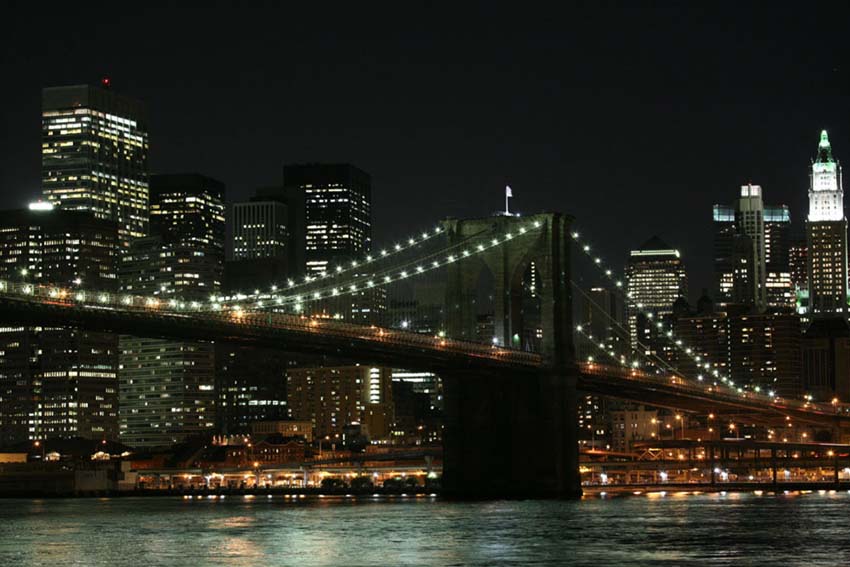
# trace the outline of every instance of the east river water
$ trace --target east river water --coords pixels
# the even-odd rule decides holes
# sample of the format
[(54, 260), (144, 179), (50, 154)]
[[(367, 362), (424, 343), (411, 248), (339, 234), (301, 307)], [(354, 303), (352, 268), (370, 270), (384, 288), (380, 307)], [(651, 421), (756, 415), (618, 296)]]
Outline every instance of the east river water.
[(86, 499), (0, 500), (0, 566), (180, 566), (201, 567), (209, 565), (247, 566), (474, 565), (583, 565), (606, 566), (635, 565), (850, 565), (850, 493), (815, 494), (760, 496), (750, 493), (612, 497), (595, 496), (572, 502), (514, 501), (467, 503), (445, 502), (429, 497), (292, 499), (232, 496), (224, 500), (187, 500), (177, 497)]

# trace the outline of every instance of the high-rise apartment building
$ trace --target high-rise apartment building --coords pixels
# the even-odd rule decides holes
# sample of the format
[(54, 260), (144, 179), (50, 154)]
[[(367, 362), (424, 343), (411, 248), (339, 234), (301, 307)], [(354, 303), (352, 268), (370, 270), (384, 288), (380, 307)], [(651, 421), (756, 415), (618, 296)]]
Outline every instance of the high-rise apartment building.
[(840, 164), (833, 157), (828, 135), (824, 129), (821, 134), (817, 155), (811, 166), (809, 194), (809, 212), (806, 225), (808, 257), (809, 313), (813, 316), (844, 315), (848, 312), (847, 303), (848, 279), (847, 248), (847, 221), (844, 212), (842, 174)]
[(125, 246), (134, 238), (148, 234), (148, 132), (145, 108), (141, 103), (111, 91), (107, 79), (100, 86), (82, 85), (45, 88), (42, 94), (42, 189), (45, 198), (55, 206), (64, 210), (89, 211), (95, 218), (110, 220), (117, 224), (120, 242)]
[[(63, 327), (25, 326), (0, 327), (0, 444), (53, 437), (78, 437), (115, 440), (118, 434), (118, 343), (115, 335)], [(70, 291), (84, 286), (92, 289), (111, 290), (117, 287), (118, 234), (115, 224), (84, 212), (53, 210), (44, 202), (25, 210), (0, 211), (0, 279), (55, 285)]]
[(367, 173), (349, 164), (302, 164), (284, 166), (284, 188), (292, 194), (302, 194), (303, 200), (305, 270), (308, 275), (321, 274), (334, 265), (369, 252), (371, 248), (371, 179)]
[(715, 204), (713, 211), (713, 219), (715, 227), (714, 246), (716, 292), (720, 304), (736, 303), (746, 305), (759, 312), (769, 308), (773, 310), (791, 310), (794, 306), (794, 296), (788, 262), (790, 214), (787, 206), (764, 206), (761, 186), (749, 184), (741, 187), (740, 196), (734, 207)]
[[(186, 301), (202, 301), (220, 292), (224, 266), (224, 185), (214, 180), (198, 174), (159, 175), (151, 178), (151, 225), (155, 235), (133, 241), (122, 258), (120, 273), (123, 290), (135, 294), (154, 295)], [(120, 340), (120, 428), (122, 441), (132, 446), (155, 446), (175, 443), (193, 435), (211, 433), (215, 426), (215, 346), (205, 343), (123, 336)]]
[(344, 427), (353, 424), (364, 424), (372, 439), (385, 439), (389, 434), (393, 419), (392, 392), (392, 372), (389, 368), (362, 366), (296, 368), (287, 370), (287, 399), (291, 418), (300, 421), (313, 421), (315, 438), (338, 438), (342, 436)]
[(627, 270), (628, 319), (631, 345), (634, 349), (644, 344), (653, 354), (658, 352), (659, 346), (653, 346), (655, 327), (640, 312), (649, 312), (656, 318), (662, 318), (672, 313), (674, 302), (680, 297), (687, 296), (687, 278), (679, 250), (673, 248), (657, 237), (653, 237), (639, 248), (630, 252)]

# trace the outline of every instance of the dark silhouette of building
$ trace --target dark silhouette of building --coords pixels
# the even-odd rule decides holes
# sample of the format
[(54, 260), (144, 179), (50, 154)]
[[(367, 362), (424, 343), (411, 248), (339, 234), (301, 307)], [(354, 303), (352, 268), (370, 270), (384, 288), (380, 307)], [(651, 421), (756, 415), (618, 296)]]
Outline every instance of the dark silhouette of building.
[[(5, 327), (0, 330), (0, 444), (55, 437), (77, 437), (114, 440), (118, 435), (118, 343), (116, 335), (78, 330), (74, 327)], [(0, 280), (25, 281), (43, 285), (55, 285), (57, 295), (80, 293), (86, 288), (109, 291), (117, 288), (118, 231), (114, 222), (94, 218), (89, 212), (56, 210), (45, 203), (37, 203), (28, 210), (0, 211)]]
[(812, 396), (816, 401), (829, 401), (836, 398), (842, 402), (850, 401), (850, 327), (843, 317), (815, 319), (804, 334), (802, 341), (802, 360), (803, 392)]

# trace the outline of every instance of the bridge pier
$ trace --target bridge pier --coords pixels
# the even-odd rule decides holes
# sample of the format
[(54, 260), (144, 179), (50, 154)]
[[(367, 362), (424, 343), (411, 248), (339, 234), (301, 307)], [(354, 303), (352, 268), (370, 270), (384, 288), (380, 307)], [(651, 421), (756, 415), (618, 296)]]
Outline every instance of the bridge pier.
[(444, 435), (443, 492), (447, 497), (464, 499), (539, 498), (568, 498), (581, 496), (578, 460), (576, 409), (576, 373), (543, 370), (536, 377), (455, 373), (444, 376), (445, 424)]

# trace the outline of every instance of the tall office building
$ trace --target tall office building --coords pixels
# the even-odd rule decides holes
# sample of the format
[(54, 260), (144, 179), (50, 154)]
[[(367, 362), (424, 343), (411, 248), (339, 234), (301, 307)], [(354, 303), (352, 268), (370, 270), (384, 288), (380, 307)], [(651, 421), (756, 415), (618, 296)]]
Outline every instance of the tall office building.
[[(120, 273), (123, 290), (135, 294), (154, 295), (183, 301), (204, 300), (220, 292), (224, 265), (224, 185), (214, 180), (198, 174), (159, 175), (151, 178), (151, 225), (155, 235), (133, 241), (122, 258)], [(120, 340), (120, 432), (122, 441), (132, 446), (155, 446), (175, 443), (193, 435), (211, 433), (215, 426), (215, 346), (205, 343), (122, 336)]]
[(305, 270), (308, 275), (319, 275), (333, 266), (369, 252), (371, 248), (371, 179), (367, 173), (349, 164), (306, 164), (284, 166), (284, 186), (289, 193), (303, 195), (304, 225)]
[(297, 245), (294, 241), (295, 205), (290, 203), (282, 187), (259, 189), (250, 201), (234, 203), (231, 207), (228, 221), (230, 242), (225, 273), (225, 290), (230, 293), (260, 289), (265, 290), (298, 274), (293, 266), (299, 257), (303, 262), (303, 257), (297, 256)]
[(811, 165), (809, 195), (809, 212), (806, 225), (808, 256), (809, 312), (812, 316), (847, 315), (848, 270), (847, 257), (847, 221), (844, 212), (842, 174), (840, 165), (833, 157), (826, 130), (821, 133), (817, 156)]
[(148, 134), (145, 107), (139, 102), (115, 93), (109, 89), (109, 81), (105, 79), (100, 86), (82, 85), (45, 88), (42, 94), (42, 189), (45, 198), (60, 209), (88, 211), (98, 218), (117, 223), (120, 242), (125, 246), (134, 238), (148, 234)]
[[(0, 328), (0, 444), (53, 437), (78, 437), (115, 440), (118, 434), (118, 343), (115, 335), (63, 327), (15, 326)], [(29, 210), (0, 211), (0, 279), (54, 285), (69, 291), (83, 286), (101, 290), (115, 289), (117, 285), (118, 236), (115, 224), (84, 212), (55, 210), (41, 202)]]
[(713, 207), (716, 291), (719, 304), (733, 303), (747, 305), (759, 313), (768, 308), (786, 310), (791, 310), (795, 304), (788, 262), (790, 215), (787, 205), (765, 206), (762, 197), (762, 187), (749, 184), (741, 187), (740, 196), (734, 207), (719, 205)]
[(680, 297), (687, 297), (687, 278), (679, 250), (673, 248), (657, 237), (653, 237), (639, 248), (630, 252), (627, 269), (628, 303), (628, 316), (630, 339), (633, 348), (638, 348), (639, 344), (645, 345), (654, 354), (658, 354), (661, 348), (654, 337), (655, 326), (643, 316), (641, 312), (651, 312), (654, 318), (663, 318), (672, 314), (674, 302)]

